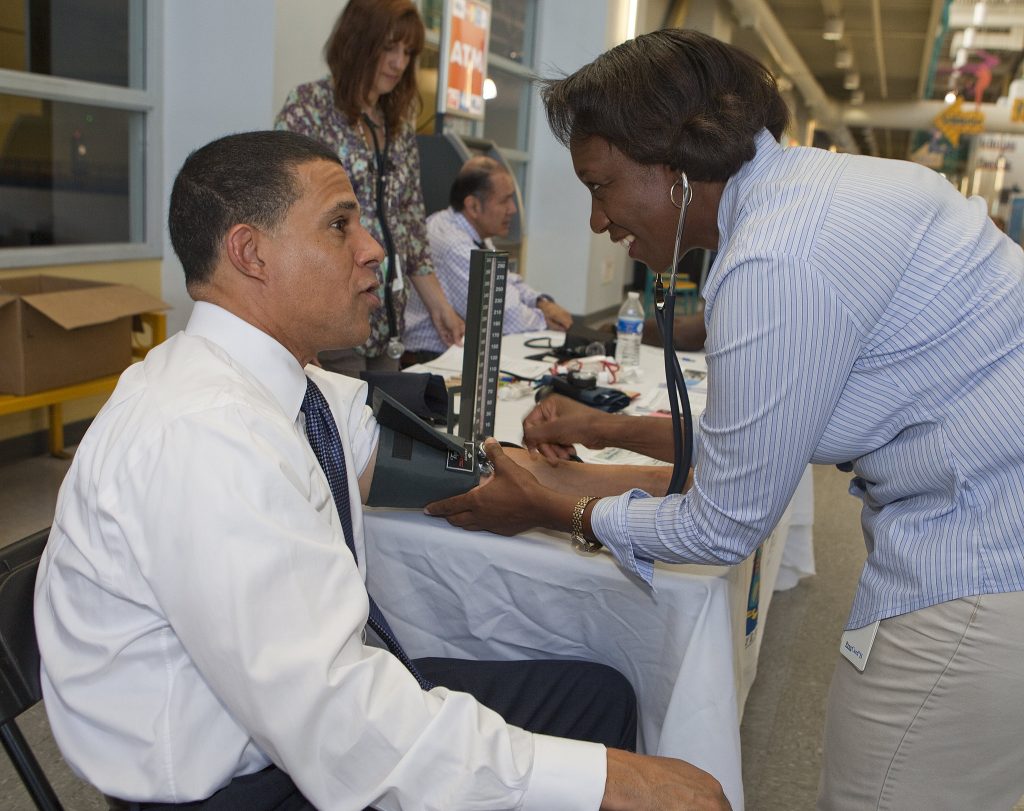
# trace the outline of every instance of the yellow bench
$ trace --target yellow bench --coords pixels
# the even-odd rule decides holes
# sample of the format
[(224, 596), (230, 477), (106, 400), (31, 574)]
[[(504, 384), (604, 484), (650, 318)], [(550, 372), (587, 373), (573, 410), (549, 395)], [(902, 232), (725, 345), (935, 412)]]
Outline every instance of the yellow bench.
[[(63, 402), (112, 392), (120, 376), (116, 374), (105, 377), (26, 395), (0, 395), (0, 416), (46, 407), (48, 411), (48, 444), (50, 455), (61, 458), (69, 457), (64, 448)], [(133, 345), (132, 354), (137, 359), (143, 359), (149, 350), (166, 339), (166, 315), (161, 312), (143, 314), (137, 317), (149, 328), (151, 340), (147, 345)]]

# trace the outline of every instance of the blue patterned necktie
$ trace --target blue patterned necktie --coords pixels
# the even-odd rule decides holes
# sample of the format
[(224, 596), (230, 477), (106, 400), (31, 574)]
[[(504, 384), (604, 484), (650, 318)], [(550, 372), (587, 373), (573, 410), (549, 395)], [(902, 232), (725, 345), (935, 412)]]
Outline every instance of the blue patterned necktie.
[[(358, 559), (355, 547), (345, 458), (335, 420), (322, 393), (312, 379), (307, 378), (307, 389), (301, 408), (305, 418), (307, 438), (327, 478), (342, 526), (346, 542), (357, 564)], [(373, 597), (369, 595), (369, 613), (367, 624), (385, 644), (390, 652), (406, 666), (425, 691), (434, 687), (417, 669), (398, 641)]]

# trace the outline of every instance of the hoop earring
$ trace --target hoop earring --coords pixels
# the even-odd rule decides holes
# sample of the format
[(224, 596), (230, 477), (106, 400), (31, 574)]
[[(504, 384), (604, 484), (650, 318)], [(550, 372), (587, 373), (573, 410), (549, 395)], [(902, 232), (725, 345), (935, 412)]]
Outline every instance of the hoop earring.
[(678, 179), (672, 186), (669, 193), (670, 201), (675, 208), (681, 209), (684, 204), (689, 205), (692, 199), (693, 189), (691, 185), (687, 185), (685, 193), (682, 197), (681, 201), (677, 203), (675, 200), (675, 191), (682, 183), (682, 179)]

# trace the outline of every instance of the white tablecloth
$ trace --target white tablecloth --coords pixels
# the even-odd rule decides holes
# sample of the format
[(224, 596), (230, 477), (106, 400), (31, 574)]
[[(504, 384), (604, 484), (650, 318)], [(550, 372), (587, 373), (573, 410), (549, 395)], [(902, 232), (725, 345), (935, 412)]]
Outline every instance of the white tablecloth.
[[(802, 509), (795, 501), (761, 551), (756, 618), (747, 619), (755, 557), (733, 567), (657, 565), (654, 591), (622, 571), (608, 552), (592, 557), (577, 555), (562, 534), (536, 531), (509, 538), (461, 531), (417, 511), (368, 510), (366, 518), (368, 584), (410, 655), (504, 659), (527, 658), (578, 658), (614, 665), (629, 679), (638, 695), (640, 721), (640, 751), (683, 758), (718, 777), (735, 810), (743, 809), (739, 721), (755, 672), (764, 623), (795, 511)], [(521, 418), (532, 401), (502, 401), (495, 432), (498, 439), (521, 439)], [(632, 388), (657, 386), (657, 351), (645, 349), (646, 380)], [(502, 362), (523, 356), (522, 339), (506, 337)], [(810, 544), (809, 523), (799, 540), (809, 548), (796, 555), (796, 567), (806, 569)]]

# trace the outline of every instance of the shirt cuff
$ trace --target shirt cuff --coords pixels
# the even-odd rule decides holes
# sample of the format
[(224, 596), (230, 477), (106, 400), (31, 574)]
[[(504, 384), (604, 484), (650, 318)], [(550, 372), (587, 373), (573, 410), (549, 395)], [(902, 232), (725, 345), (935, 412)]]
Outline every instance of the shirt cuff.
[(597, 811), (603, 798), (607, 774), (607, 753), (603, 745), (548, 736), (534, 733), (534, 757), (529, 786), (523, 797), (521, 811), (548, 811), (555, 808), (571, 811)]
[(634, 546), (629, 538), (627, 519), (628, 508), (632, 498), (650, 498), (650, 494), (638, 489), (633, 489), (620, 496), (600, 499), (595, 505), (591, 513), (591, 528), (596, 538), (609, 549), (622, 567), (641, 578), (647, 585), (652, 585), (654, 568), (653, 559), (645, 557), (637, 557)]

